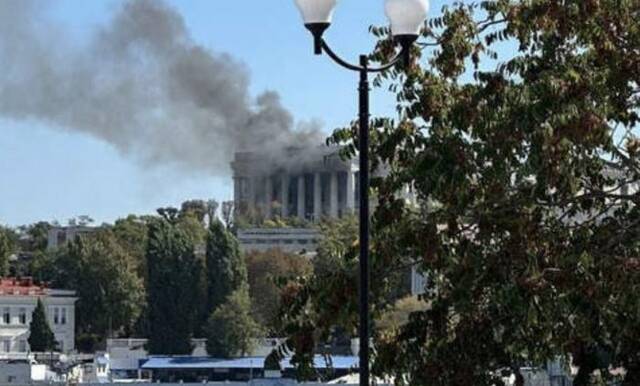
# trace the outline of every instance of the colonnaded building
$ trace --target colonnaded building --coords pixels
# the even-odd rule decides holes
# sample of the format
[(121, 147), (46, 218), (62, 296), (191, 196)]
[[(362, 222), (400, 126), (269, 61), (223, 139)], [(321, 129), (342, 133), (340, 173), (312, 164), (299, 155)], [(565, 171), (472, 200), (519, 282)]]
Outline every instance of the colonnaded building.
[(234, 200), (236, 207), (241, 215), (257, 214), (266, 218), (281, 217), (296, 217), (302, 220), (317, 222), (324, 217), (338, 218), (357, 210), (358, 194), (358, 159), (342, 160), (336, 147), (311, 148), (313, 149), (291, 148), (287, 149), (284, 154), (279, 154), (277, 159), (271, 155), (249, 152), (237, 153), (232, 164), (234, 175)]
[[(335, 219), (357, 213), (359, 206), (359, 159), (355, 157), (346, 161), (340, 156), (339, 147), (324, 147), (312, 148), (290, 148), (275, 155), (266, 153), (248, 152), (237, 153), (232, 164), (234, 187), (234, 205), (236, 209), (236, 220), (244, 219), (238, 227), (237, 235), (242, 251), (263, 251), (274, 248), (294, 253), (314, 253), (321, 234), (313, 225), (325, 219)], [(411, 276), (411, 292), (420, 293), (424, 287), (424, 278), (413, 269)], [(415, 200), (408, 188), (402, 194), (409, 200)], [(287, 226), (278, 226), (277, 219), (284, 219)]]
[[(314, 252), (319, 234), (311, 225), (325, 219), (339, 218), (357, 212), (359, 195), (358, 180), (358, 159), (345, 160), (341, 158), (337, 147), (318, 147), (316, 148), (289, 148), (275, 156), (267, 153), (245, 152), (237, 153), (232, 164), (234, 184), (234, 203), (236, 210), (236, 218), (247, 219), (247, 226), (239, 227), (238, 236), (242, 250), (266, 250), (272, 248), (278, 248), (290, 252)], [(273, 219), (284, 219), (291, 225), (286, 227), (263, 226)]]

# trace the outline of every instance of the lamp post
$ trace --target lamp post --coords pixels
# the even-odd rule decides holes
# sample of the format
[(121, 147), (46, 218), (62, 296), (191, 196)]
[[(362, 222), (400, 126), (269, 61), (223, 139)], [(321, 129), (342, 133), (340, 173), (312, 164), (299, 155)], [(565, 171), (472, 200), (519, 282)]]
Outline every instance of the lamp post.
[(325, 53), (340, 66), (359, 73), (359, 176), (360, 198), (359, 223), (360, 257), (359, 264), (360, 286), (359, 361), (359, 386), (370, 386), (369, 349), (369, 178), (369, 97), (370, 91), (368, 77), (370, 73), (382, 72), (400, 63), (408, 64), (412, 45), (417, 40), (421, 27), (427, 16), (428, 0), (385, 0), (385, 12), (390, 21), (392, 34), (401, 48), (400, 53), (388, 63), (378, 67), (370, 67), (367, 55), (360, 55), (359, 64), (352, 64), (344, 60), (333, 51), (322, 36), (330, 25), (337, 0), (295, 0), (304, 20), (306, 28), (312, 33), (314, 40), (314, 52), (317, 56)]

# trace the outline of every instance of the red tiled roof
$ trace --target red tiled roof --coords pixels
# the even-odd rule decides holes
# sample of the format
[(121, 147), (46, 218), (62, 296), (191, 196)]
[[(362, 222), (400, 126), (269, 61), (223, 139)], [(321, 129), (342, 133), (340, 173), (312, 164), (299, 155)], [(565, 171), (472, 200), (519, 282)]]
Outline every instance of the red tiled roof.
[(38, 285), (34, 284), (33, 279), (28, 277), (26, 278), (6, 278), (0, 279), (0, 295), (30, 296), (38, 296), (45, 295), (47, 287), (46, 286)]

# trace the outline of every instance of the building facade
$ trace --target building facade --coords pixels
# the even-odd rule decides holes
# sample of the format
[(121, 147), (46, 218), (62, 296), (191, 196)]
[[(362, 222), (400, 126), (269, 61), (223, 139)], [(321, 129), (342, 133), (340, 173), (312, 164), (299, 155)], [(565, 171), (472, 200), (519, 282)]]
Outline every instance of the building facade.
[(295, 217), (301, 220), (318, 221), (324, 217), (337, 218), (353, 212), (357, 209), (358, 196), (357, 181), (358, 168), (356, 159), (346, 161), (341, 158), (336, 147), (311, 148), (310, 149), (290, 148), (276, 158), (271, 154), (262, 154), (249, 152), (237, 153), (232, 164), (234, 184), (234, 201), (237, 213), (241, 215), (257, 215), (267, 219), (276, 217), (289, 218)]
[(77, 299), (74, 291), (52, 289), (34, 284), (31, 279), (16, 279), (8, 278), (0, 280), (0, 359), (24, 358), (30, 351), (28, 341), (30, 324), (38, 299), (42, 300), (49, 325), (54, 333), (60, 351), (66, 353), (73, 351), (75, 347), (75, 303)]
[(253, 251), (263, 252), (276, 248), (289, 253), (308, 253), (316, 251), (318, 242), (321, 237), (320, 233), (317, 229), (311, 228), (252, 228), (248, 229), (239, 229), (236, 233), (242, 252)]
[(51, 250), (63, 246), (67, 243), (73, 241), (76, 237), (86, 235), (95, 232), (98, 228), (81, 225), (76, 225), (72, 226), (60, 226), (52, 227), (48, 232), (47, 249)]

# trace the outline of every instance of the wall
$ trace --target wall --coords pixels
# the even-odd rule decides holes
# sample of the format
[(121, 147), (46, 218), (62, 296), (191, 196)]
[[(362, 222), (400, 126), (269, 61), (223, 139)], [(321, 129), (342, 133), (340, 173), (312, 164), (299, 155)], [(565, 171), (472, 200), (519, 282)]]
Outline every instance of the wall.
[(45, 381), (46, 365), (32, 365), (28, 363), (0, 363), (0, 386), (9, 385), (28, 383), (32, 381)]

